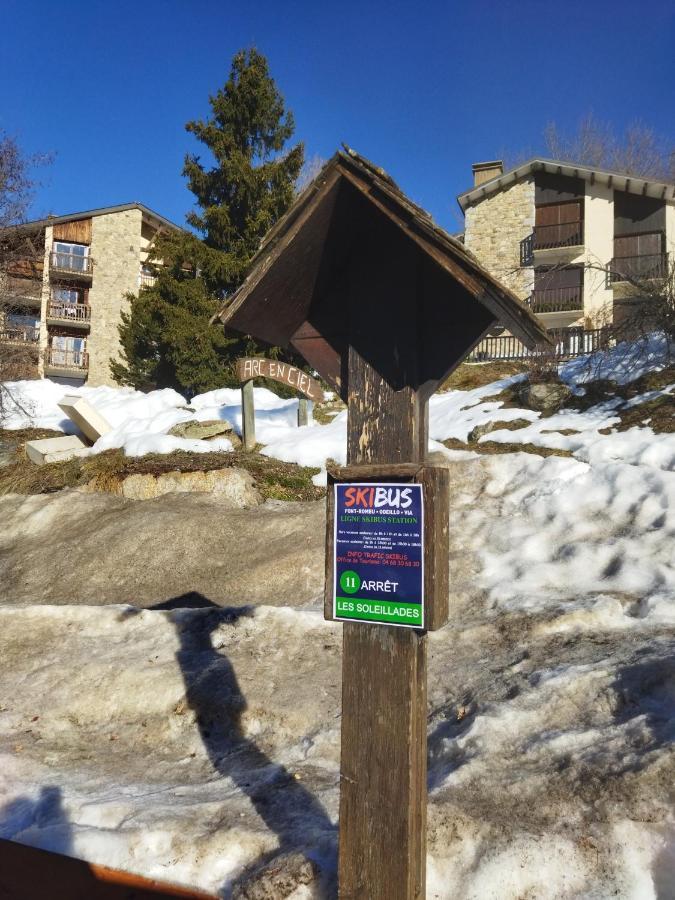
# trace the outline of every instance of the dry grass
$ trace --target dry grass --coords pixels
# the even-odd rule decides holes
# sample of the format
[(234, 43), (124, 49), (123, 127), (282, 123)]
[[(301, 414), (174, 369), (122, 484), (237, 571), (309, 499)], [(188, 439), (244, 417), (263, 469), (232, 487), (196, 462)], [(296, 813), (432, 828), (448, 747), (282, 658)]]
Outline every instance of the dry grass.
[(340, 412), (347, 408), (345, 404), (339, 399), (332, 400), (314, 404), (312, 412), (312, 417), (314, 421), (322, 425), (330, 424)]
[(523, 452), (545, 457), (552, 456), (569, 457), (573, 455), (570, 450), (536, 446), (530, 443), (505, 443), (493, 441), (486, 441), (478, 443), (466, 443), (454, 438), (442, 442), (448, 449), (470, 451), (485, 455), (497, 455)]
[(493, 382), (517, 374), (527, 372), (527, 366), (523, 363), (511, 361), (479, 363), (462, 363), (449, 377), (439, 389), (441, 392), (452, 390), (470, 390), (484, 386)]
[(179, 451), (169, 454), (151, 454), (141, 457), (126, 457), (121, 450), (111, 450), (92, 456), (38, 466), (29, 461), (19, 446), (14, 463), (0, 468), (0, 494), (10, 493), (33, 494), (54, 492), (68, 487), (81, 487), (93, 481), (99, 490), (114, 490), (121, 479), (133, 474), (147, 474), (158, 475), (175, 471), (185, 472), (206, 471), (234, 467), (244, 468), (251, 473), (263, 498), (293, 501), (306, 501), (319, 499), (325, 495), (325, 488), (313, 486), (311, 478), (320, 470), (303, 467), (262, 456), (257, 453), (247, 453), (242, 451), (193, 454)]

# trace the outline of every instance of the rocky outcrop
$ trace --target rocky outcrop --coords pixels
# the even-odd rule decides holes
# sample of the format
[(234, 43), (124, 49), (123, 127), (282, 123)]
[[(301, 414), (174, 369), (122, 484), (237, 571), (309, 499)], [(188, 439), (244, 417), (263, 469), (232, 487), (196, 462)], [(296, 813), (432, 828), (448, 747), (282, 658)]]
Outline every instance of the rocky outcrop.
[(571, 389), (561, 382), (540, 383), (532, 384), (525, 380), (519, 391), (519, 396), (521, 400), (528, 408), (550, 415), (558, 411), (572, 395)]
[(178, 437), (190, 439), (199, 439), (206, 440), (227, 434), (229, 436), (234, 430), (232, 425), (226, 420), (217, 420), (193, 421), (182, 422), (175, 425), (169, 430), (168, 434)]
[(133, 474), (119, 479), (111, 485), (109, 478), (102, 486), (95, 479), (83, 489), (87, 492), (97, 491), (102, 489), (132, 500), (147, 500), (171, 493), (204, 493), (216, 495), (224, 508), (246, 508), (259, 505), (262, 499), (256, 489), (254, 479), (246, 470), (234, 467), (215, 470), (187, 472), (174, 471), (158, 475), (148, 474)]

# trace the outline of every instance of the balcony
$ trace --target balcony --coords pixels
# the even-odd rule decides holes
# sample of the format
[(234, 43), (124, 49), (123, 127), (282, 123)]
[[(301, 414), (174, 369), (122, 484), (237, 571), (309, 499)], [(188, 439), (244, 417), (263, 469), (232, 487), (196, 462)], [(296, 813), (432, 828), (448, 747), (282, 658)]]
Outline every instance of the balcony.
[(50, 273), (57, 277), (66, 276), (70, 279), (75, 279), (85, 281), (91, 281), (93, 274), (93, 270), (94, 262), (91, 256), (59, 251), (52, 251), (50, 254)]
[(16, 277), (8, 274), (5, 279), (0, 285), (0, 292), (3, 303), (7, 306), (28, 308), (32, 309), (39, 308), (41, 304), (42, 282), (31, 278)]
[(139, 275), (139, 288), (147, 287), (151, 287), (155, 285), (156, 281), (156, 275), (142, 271)]
[(624, 283), (635, 284), (652, 279), (665, 278), (668, 272), (668, 253), (657, 253), (655, 254), (641, 254), (633, 256), (616, 257), (611, 260), (607, 267), (607, 278), (608, 286)]
[(0, 343), (9, 344), (21, 345), (30, 344), (28, 345), (36, 344), (39, 340), (39, 328), (27, 326), (5, 326), (0, 329)]
[(89, 330), (90, 326), (91, 307), (87, 304), (71, 303), (62, 303), (50, 302), (47, 311), (47, 324), (63, 326), (64, 325), (81, 330)]
[(79, 378), (85, 378), (88, 370), (89, 363), (88, 352), (81, 350), (66, 350), (50, 347), (46, 353), (44, 371), (47, 376)]
[(529, 266), (533, 264), (535, 252), (563, 248), (583, 246), (584, 237), (583, 220), (546, 225), (536, 225), (532, 233), (520, 242), (520, 266)]
[(536, 288), (527, 301), (533, 313), (537, 314), (563, 312), (581, 312), (583, 308), (583, 294), (581, 285), (567, 287)]

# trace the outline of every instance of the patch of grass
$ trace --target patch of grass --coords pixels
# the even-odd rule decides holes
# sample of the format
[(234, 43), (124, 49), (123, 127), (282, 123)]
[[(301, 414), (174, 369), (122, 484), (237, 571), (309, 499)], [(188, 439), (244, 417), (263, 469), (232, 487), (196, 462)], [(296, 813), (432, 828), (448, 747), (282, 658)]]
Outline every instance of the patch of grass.
[(327, 401), (320, 403), (315, 403), (313, 407), (312, 414), (314, 421), (322, 425), (330, 424), (334, 419), (336, 415), (347, 408), (345, 404), (339, 399)]
[(508, 387), (497, 394), (482, 398), (481, 403), (496, 402), (500, 402), (503, 408), (525, 408), (523, 402), (519, 396), (519, 391), (521, 383)]
[(0, 468), (0, 494), (11, 493), (33, 494), (54, 492), (69, 487), (82, 487), (93, 481), (98, 490), (115, 492), (121, 480), (133, 474), (150, 474), (155, 476), (174, 471), (186, 472), (207, 471), (232, 467), (244, 468), (251, 473), (263, 498), (293, 501), (315, 500), (325, 496), (325, 488), (313, 486), (312, 476), (318, 473), (319, 469), (303, 467), (262, 456), (257, 453), (247, 453), (242, 451), (193, 454), (182, 451), (166, 454), (151, 454), (141, 457), (128, 457), (120, 450), (111, 450), (92, 456), (38, 466), (22, 456), (13, 464)]
[[(675, 366), (669, 366), (658, 372), (649, 372), (625, 385), (619, 385), (609, 380), (596, 380), (584, 385), (585, 393), (582, 397), (571, 397), (565, 405), (569, 408), (585, 411), (591, 407), (616, 398), (627, 400), (652, 391), (658, 391), (675, 382)], [(656, 433), (675, 433), (675, 398), (671, 395), (661, 395), (629, 408), (616, 410), (612, 413), (622, 421), (613, 428), (600, 429), (600, 434), (609, 434), (613, 431), (624, 431), (632, 427), (648, 425)]]
[(452, 390), (469, 390), (484, 386), (493, 382), (517, 374), (527, 372), (527, 366), (523, 363), (511, 361), (479, 363), (462, 363), (449, 377), (439, 389), (441, 392)]
[(675, 397), (671, 395), (664, 395), (624, 410), (618, 410), (615, 414), (622, 420), (616, 428), (617, 431), (624, 431), (636, 426), (649, 427), (656, 433), (675, 433)]
[(64, 432), (56, 430), (35, 428), (25, 428), (13, 430), (0, 429), (0, 443), (20, 444), (22, 445), (27, 441), (47, 438), (62, 437)]
[(566, 457), (571, 457), (573, 453), (569, 450), (546, 447), (540, 447), (530, 443), (505, 443), (490, 441), (468, 444), (452, 437), (442, 442), (448, 449), (467, 450), (486, 455), (497, 455), (521, 452), (529, 453), (543, 457), (555, 456)]

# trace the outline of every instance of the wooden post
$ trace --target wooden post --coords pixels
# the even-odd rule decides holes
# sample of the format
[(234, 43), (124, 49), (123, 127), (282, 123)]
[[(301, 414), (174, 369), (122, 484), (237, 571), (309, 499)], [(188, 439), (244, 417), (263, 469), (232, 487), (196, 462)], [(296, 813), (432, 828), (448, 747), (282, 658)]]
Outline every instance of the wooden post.
[(308, 425), (308, 400), (304, 397), (300, 397), (298, 404), (298, 410), (297, 417), (298, 427), (302, 427)]
[[(345, 622), (343, 636), (340, 827), (339, 848), (339, 897), (348, 900), (424, 900), (426, 887), (427, 717), (427, 633), (400, 627)], [(348, 354), (348, 464), (424, 462), (427, 444), (426, 403), (417, 390), (402, 384), (397, 391), (354, 346), (365, 346), (361, 336), (369, 332), (379, 334), (387, 353), (399, 356), (401, 366), (415, 376), (417, 349), (414, 337), (400, 329), (397, 317), (403, 303), (415, 305), (415, 280), (403, 277), (408, 260), (394, 261), (392, 253), (386, 265), (373, 265), (351, 284), (352, 329)], [(388, 305), (381, 304), (380, 293), (387, 297)], [(390, 310), (392, 315), (382, 317), (382, 309)]]
[(247, 451), (252, 451), (255, 447), (256, 443), (255, 428), (255, 415), (254, 404), (253, 381), (250, 380), (243, 383), (241, 388), (242, 402), (242, 435), (243, 449)]

